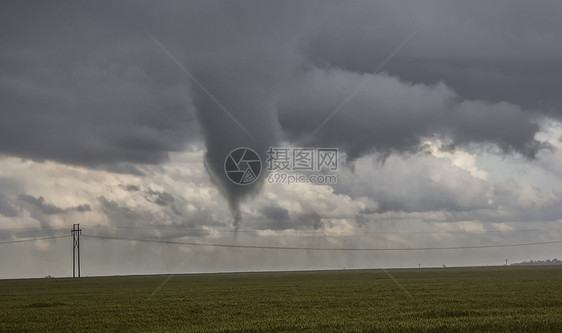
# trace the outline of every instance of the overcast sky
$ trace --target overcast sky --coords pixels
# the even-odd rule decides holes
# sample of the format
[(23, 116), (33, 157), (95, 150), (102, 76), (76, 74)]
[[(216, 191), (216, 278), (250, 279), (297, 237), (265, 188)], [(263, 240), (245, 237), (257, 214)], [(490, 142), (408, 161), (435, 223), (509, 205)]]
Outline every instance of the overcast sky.
[[(72, 275), (70, 237), (20, 242), (13, 241), (69, 235), (73, 222), (82, 225), (82, 274), (89, 275), (248, 270), (486, 265), (562, 256), (562, 20), (562, 4), (555, 2), (506, 1), (453, 3), (446, 1), (293, 1), (215, 1), (189, 2), (99, 1), (87, 4), (70, 1), (4, 2), (0, 7), (0, 259), (0, 278)], [(238, 147), (252, 147), (265, 162), (268, 147), (339, 148), (338, 184), (268, 184), (266, 171), (251, 185), (241, 186), (230, 182), (223, 171), (227, 153)], [(237, 245), (242, 247), (195, 247), (181, 242)], [(109, 239), (97, 236), (163, 241), (169, 244)], [(377, 248), (372, 252), (328, 250), (339, 249)], [(544, 243), (524, 246), (489, 247), (530, 243)], [(272, 249), (266, 247), (299, 247), (304, 249)]]

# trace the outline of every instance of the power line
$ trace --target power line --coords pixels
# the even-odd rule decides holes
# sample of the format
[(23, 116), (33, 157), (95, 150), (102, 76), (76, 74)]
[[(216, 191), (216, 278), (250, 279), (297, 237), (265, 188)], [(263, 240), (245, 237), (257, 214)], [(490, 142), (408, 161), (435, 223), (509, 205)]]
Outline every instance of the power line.
[(8, 241), (4, 241), (0, 242), (0, 245), (3, 244), (19, 243), (26, 242), (41, 240), (45, 240), (52, 239), (61, 238), (70, 237), (70, 235), (62, 235), (60, 236), (42, 237), (29, 239), (15, 240)]
[(67, 227), (21, 227), (19, 228), (0, 228), (0, 230), (5, 231), (9, 231), (28, 230), (58, 230), (67, 229)]
[(427, 247), (405, 248), (342, 248), (320, 247), (306, 247), (274, 246), (247, 245), (229, 244), (203, 243), (159, 240), (149, 239), (140, 239), (120, 237), (93, 235), (85, 235), (83, 236), (94, 238), (112, 240), (120, 240), (167, 244), (178, 245), (205, 246), (214, 247), (235, 248), (258, 249), (287, 250), (300, 250), (323, 251), (413, 251), (436, 250), (478, 249), (487, 248), (515, 247), (539, 245), (557, 244), (562, 242), (562, 240), (542, 242), (519, 243), (492, 245), (465, 246), (443, 247)]
[[(522, 229), (500, 230), (477, 230), (473, 231), (461, 230), (439, 231), (409, 231), (405, 230), (389, 231), (363, 231), (351, 232), (350, 234), (356, 235), (385, 234), (475, 234), (498, 233), (529, 232), (543, 232), (562, 231), (562, 228), (548, 228), (546, 229)], [(232, 233), (234, 232), (239, 233), (270, 232), (274, 232), (285, 235), (290, 234), (294, 234), (331, 235), (330, 231), (325, 229), (311, 230), (304, 229), (300, 230), (289, 229), (287, 230), (261, 229), (241, 229), (237, 230), (222, 230), (219, 232)], [(89, 229), (121, 229), (128, 230), (141, 229), (150, 230), (167, 229), (189, 231), (206, 232), (210, 231), (209, 229), (195, 228), (165, 225), (158, 226), (160, 225), (128, 226), (101, 226), (88, 226)]]
[[(543, 229), (522, 229), (500, 230), (476, 230), (472, 231), (462, 230), (436, 231), (397, 230), (393, 231), (363, 231), (351, 232), (352, 235), (374, 235), (397, 234), (476, 234), (499, 233), (530, 232), (543, 232), (562, 231), (562, 228), (547, 228)], [(152, 230), (165, 229), (189, 231), (204, 232), (210, 231), (209, 229), (164, 225), (151, 225), (129, 226), (96, 225), (87, 227), (90, 229), (112, 229), (135, 230)], [(300, 230), (291, 229), (283, 230), (261, 229), (242, 229), (240, 230), (222, 230), (219, 232), (230, 233), (250, 233), (267, 231), (285, 235), (294, 234), (303, 235), (301, 234), (324, 235), (337, 235), (325, 229), (311, 230), (306, 229)], [(22, 228), (0, 228), (1, 231), (38, 230), (60, 230), (67, 229), (67, 227), (24, 227)]]

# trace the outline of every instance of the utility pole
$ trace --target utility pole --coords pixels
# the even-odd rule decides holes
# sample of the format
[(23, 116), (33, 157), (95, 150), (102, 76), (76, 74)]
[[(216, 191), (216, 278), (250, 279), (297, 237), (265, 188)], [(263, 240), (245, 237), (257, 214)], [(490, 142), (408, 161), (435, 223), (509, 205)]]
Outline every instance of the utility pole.
[(76, 276), (76, 265), (78, 269), (78, 277), (80, 277), (80, 238), (81, 230), (79, 226), (79, 224), (73, 224), (73, 228), (72, 228), (71, 232), (73, 239), (73, 278), (77, 277)]

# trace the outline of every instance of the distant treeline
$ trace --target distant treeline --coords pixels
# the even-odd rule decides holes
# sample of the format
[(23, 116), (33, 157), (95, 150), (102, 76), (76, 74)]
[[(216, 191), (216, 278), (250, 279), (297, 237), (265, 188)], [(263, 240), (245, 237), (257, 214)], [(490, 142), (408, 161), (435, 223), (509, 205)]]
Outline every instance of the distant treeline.
[(540, 260), (532, 261), (534, 260), (519, 262), (521, 263), (513, 263), (512, 265), (518, 266), (521, 265), (562, 265), (562, 260), (559, 260), (555, 258), (551, 260), (549, 259), (544, 260)]

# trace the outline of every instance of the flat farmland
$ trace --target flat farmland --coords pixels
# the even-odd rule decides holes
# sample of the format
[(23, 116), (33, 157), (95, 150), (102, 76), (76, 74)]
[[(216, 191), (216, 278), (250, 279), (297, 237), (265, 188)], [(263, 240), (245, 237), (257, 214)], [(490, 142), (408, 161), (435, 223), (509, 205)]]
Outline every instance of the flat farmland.
[(248, 273), (187, 274), (174, 276), (155, 295), (151, 296), (168, 277), (167, 275), (36, 279), (0, 280), (0, 331), (75, 332), (107, 331), (162, 332), (347, 332), (394, 331), (463, 331), (562, 332), (562, 266), (541, 266), (537, 267), (497, 267), (421, 269), (396, 269), (387, 271), (400, 286), (382, 270), (356, 270)]

